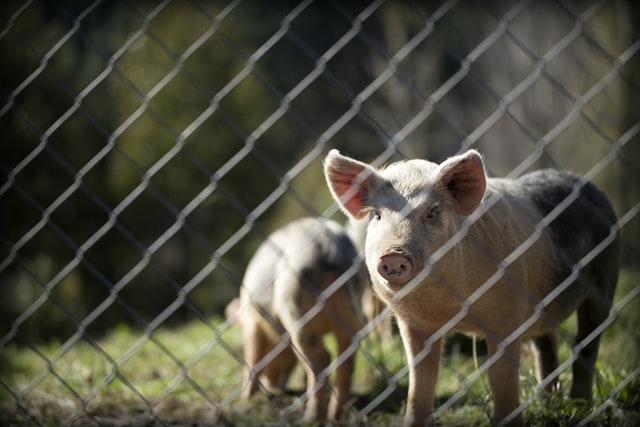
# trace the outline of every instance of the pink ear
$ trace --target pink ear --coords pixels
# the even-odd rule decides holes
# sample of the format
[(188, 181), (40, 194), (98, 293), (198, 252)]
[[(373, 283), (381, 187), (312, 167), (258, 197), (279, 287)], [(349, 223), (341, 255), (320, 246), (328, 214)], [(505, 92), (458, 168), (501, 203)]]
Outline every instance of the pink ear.
[(434, 186), (439, 189), (447, 191), (452, 198), (454, 208), (461, 214), (466, 216), (471, 214), (478, 206), (484, 197), (486, 190), (486, 176), (483, 161), (481, 155), (475, 150), (469, 150), (463, 154), (452, 157), (441, 164), (435, 182)]
[(324, 163), (325, 178), (333, 196), (339, 204), (342, 209), (349, 215), (357, 219), (363, 218), (367, 213), (369, 207), (368, 198), (370, 194), (372, 187), (377, 179), (377, 174), (374, 168), (366, 164), (348, 157), (341, 155), (338, 150), (333, 149), (328, 154)]

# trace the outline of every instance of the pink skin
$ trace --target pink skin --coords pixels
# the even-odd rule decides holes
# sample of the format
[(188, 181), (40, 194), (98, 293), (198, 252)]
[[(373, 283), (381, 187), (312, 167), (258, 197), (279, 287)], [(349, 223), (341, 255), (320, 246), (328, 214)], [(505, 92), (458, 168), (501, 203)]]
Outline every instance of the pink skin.
[[(377, 170), (366, 164), (340, 155), (333, 151), (328, 155), (325, 172), (330, 189), (347, 215), (356, 219), (370, 218), (365, 247), (367, 266), (373, 274), (372, 281), (380, 286), (388, 288), (396, 288), (406, 283), (417, 274), (428, 256), (449, 238), (465, 217), (471, 214), (484, 198), (487, 185), (483, 162), (477, 151), (471, 150), (461, 155), (453, 157), (439, 165), (421, 160), (413, 160), (393, 164), (382, 170)], [(425, 182), (418, 187), (421, 191), (407, 190), (405, 182)]]
[[(448, 240), (462, 224), (465, 218), (474, 212), (485, 196), (487, 182), (482, 159), (477, 151), (471, 150), (461, 155), (450, 158), (440, 165), (422, 160), (412, 160), (396, 163), (379, 171), (366, 164), (343, 156), (334, 151), (328, 155), (325, 165), (325, 172), (330, 189), (346, 213), (357, 220), (370, 216), (365, 245), (365, 254), (374, 290), (382, 300), (389, 302), (395, 293), (417, 275), (430, 255)], [(455, 314), (457, 301), (447, 290), (447, 285), (458, 284), (458, 295), (463, 297), (471, 294), (474, 278), (466, 273), (467, 269), (450, 263), (456, 257), (450, 257), (437, 265), (429, 276), (409, 298), (405, 298), (393, 306), (402, 334), (410, 370), (410, 384), (405, 425), (422, 425), (432, 412), (434, 388), (439, 360), (440, 343), (425, 356), (417, 358), (422, 350), (424, 340)], [(512, 346), (514, 357), (501, 359), (490, 371), (496, 407), (496, 416), (500, 419), (517, 406), (517, 356), (519, 348), (519, 344)], [(512, 326), (497, 320), (491, 324), (491, 329), (511, 330)], [(475, 255), (473, 248), (467, 250), (459, 246), (473, 260)], [(495, 313), (495, 307), (484, 308), (485, 313)], [(503, 296), (493, 301), (506, 300)]]
[(405, 256), (396, 252), (390, 252), (379, 257), (377, 270), (380, 275), (386, 280), (391, 283), (403, 284), (410, 280), (413, 275), (413, 269), (411, 261)]
[[(489, 356), (496, 360), (488, 369), (494, 404), (494, 423), (502, 421), (519, 406), (519, 366), (521, 342), (533, 338), (539, 354), (540, 376), (550, 375), (558, 366), (554, 331), (576, 308), (578, 321), (577, 342), (587, 337), (606, 319), (613, 300), (619, 269), (619, 244), (617, 240), (580, 273), (581, 277), (555, 297), (533, 324), (525, 322), (533, 317), (539, 304), (554, 292), (560, 282), (575, 273), (562, 260), (566, 258), (580, 259), (607, 236), (616, 220), (615, 213), (605, 195), (592, 184), (583, 185), (579, 196), (553, 223), (541, 232), (539, 226), (543, 218), (580, 183), (579, 177), (568, 171), (543, 170), (529, 173), (517, 179), (487, 178), (481, 155), (474, 150), (449, 158), (440, 164), (418, 159), (396, 162), (380, 169), (341, 155), (333, 149), (325, 159), (325, 176), (331, 192), (347, 215), (356, 219), (368, 218), (365, 242), (366, 262), (374, 292), (393, 309), (402, 336), (409, 369), (409, 386), (405, 425), (423, 425), (433, 412), (433, 402), (442, 337), (425, 349), (424, 344), (440, 332), (461, 331), (486, 336)], [(590, 400), (599, 342), (595, 340), (579, 354), (573, 366), (572, 397)], [(510, 426), (522, 424), (522, 418), (517, 416), (509, 421)], [(447, 325), (458, 313), (463, 313), (452, 327)], [(458, 237), (452, 246), (442, 247), (454, 236)], [(514, 256), (520, 246), (527, 249)], [(483, 214), (475, 216), (480, 205)]]

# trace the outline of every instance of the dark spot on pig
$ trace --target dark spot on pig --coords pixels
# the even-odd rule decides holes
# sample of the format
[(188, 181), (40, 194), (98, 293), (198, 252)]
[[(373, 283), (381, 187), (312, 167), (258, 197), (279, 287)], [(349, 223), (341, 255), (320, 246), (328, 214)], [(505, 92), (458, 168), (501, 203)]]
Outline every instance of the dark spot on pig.
[(314, 347), (318, 346), (321, 342), (320, 336), (319, 335), (314, 333), (311, 333), (307, 335), (306, 340), (308, 345), (312, 347)]
[[(558, 275), (558, 283), (571, 274), (572, 267), (591, 250), (608, 236), (612, 226), (616, 221), (615, 213), (606, 196), (591, 183), (586, 183), (580, 190), (579, 196), (550, 223), (548, 227), (553, 243), (557, 246), (559, 254), (556, 267)], [(526, 195), (532, 200), (539, 210), (542, 216), (546, 216), (569, 196), (573, 192), (573, 187), (582, 185), (578, 176), (570, 172), (545, 169), (524, 175), (517, 181)], [(589, 280), (596, 283), (609, 272), (591, 271), (599, 266), (608, 266), (616, 263), (610, 262), (601, 263), (592, 261), (585, 272), (590, 274)], [(617, 242), (602, 252), (601, 257), (617, 257)]]

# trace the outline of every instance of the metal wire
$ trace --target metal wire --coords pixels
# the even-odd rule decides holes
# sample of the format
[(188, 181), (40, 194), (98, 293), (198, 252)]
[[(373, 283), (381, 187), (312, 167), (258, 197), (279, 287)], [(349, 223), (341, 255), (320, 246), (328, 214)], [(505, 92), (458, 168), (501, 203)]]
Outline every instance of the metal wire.
[[(640, 121), (629, 127), (616, 139), (585, 108), (613, 83), (621, 81), (638, 91), (638, 84), (622, 72), (640, 50), (639, 39), (616, 55), (585, 28), (608, 2), (596, 0), (578, 15), (561, 1), (554, 2), (570, 17), (572, 27), (543, 54), (539, 56), (515, 32), (518, 18), (531, 7), (531, 1), (521, 0), (501, 15), (488, 5), (481, 5), (498, 24), (464, 56), (457, 53), (437, 28), (459, 5), (457, 0), (445, 0), (427, 16), (415, 4), (402, 5), (421, 20), (422, 26), (394, 54), (387, 51), (366, 28), (387, 5), (385, 0), (371, 1), (356, 14), (337, 1), (331, 7), (349, 21), (349, 27), (321, 54), (316, 53), (294, 26), (315, 4), (314, 0), (303, 0), (285, 13), (274, 32), (249, 53), (222, 28), (243, 2), (232, 0), (214, 16), (196, 1), (188, 5), (207, 20), (206, 29), (182, 51), (174, 51), (151, 26), (172, 2), (163, 0), (144, 16), (128, 3), (123, 6), (140, 21), (140, 26), (125, 37), (124, 43), (111, 55), (105, 54), (86, 30), (86, 23), (103, 3), (97, 0), (76, 15), (58, 4), (52, 6), (68, 17), (70, 28), (42, 54), (29, 41), (29, 34), (22, 34), (15, 24), (38, 3), (30, 0), (17, 7), (0, 33), (0, 41), (15, 33), (27, 49), (39, 55), (38, 66), (7, 93), (7, 101), (0, 109), (0, 119), (13, 113), (38, 140), (38, 144), (11, 168), (0, 162), (7, 181), (0, 186), (0, 199), (12, 189), (38, 213), (40, 219), (13, 243), (3, 238), (8, 254), (0, 263), (0, 274), (16, 266), (42, 288), (42, 293), (13, 321), (8, 332), (0, 340), (0, 350), (17, 341), (42, 358), (46, 367), (18, 391), (0, 377), (0, 385), (11, 396), (17, 408), (36, 424), (42, 423), (29, 407), (27, 396), (50, 375), (69, 392), (89, 421), (101, 424), (87, 406), (116, 377), (142, 402), (145, 408), (138, 421), (149, 415), (160, 424), (168, 424), (156, 412), (157, 405), (185, 381), (213, 408), (222, 423), (229, 423), (223, 413), (239, 398), (247, 384), (242, 384), (222, 401), (215, 401), (188, 371), (219, 345), (244, 369), (248, 368), (221, 335), (235, 323), (231, 318), (214, 325), (188, 297), (213, 271), (220, 270), (239, 288), (242, 280), (222, 259), (252, 232), (279, 253), (284, 253), (257, 222), (285, 195), (292, 197), (309, 215), (330, 218), (339, 210), (335, 204), (320, 213), (291, 183), (326, 152), (327, 146), (355, 119), (360, 117), (386, 147), (371, 164), (379, 166), (396, 156), (407, 157), (404, 144), (433, 115), (458, 142), (458, 154), (476, 145), (505, 117), (515, 124), (533, 145), (533, 151), (511, 170), (506, 178), (517, 178), (544, 156), (558, 166), (563, 165), (545, 150), (579, 119), (586, 121), (592, 131), (608, 143), (608, 152), (584, 174), (567, 197), (537, 224), (534, 232), (500, 263), (498, 270), (468, 298), (461, 298), (461, 310), (425, 341), (423, 350), (410, 362), (415, 365), (429, 355), (435, 343), (449, 333), (468, 315), (470, 306), (508, 274), (508, 267), (540, 238), (545, 228), (577, 198), (582, 187), (617, 160), (639, 177), (633, 163), (620, 153), (640, 132)], [(37, 126), (18, 102), (21, 95), (50, 69), (51, 60), (73, 39), (99, 54), (105, 66), (77, 95), (67, 80), (55, 81), (73, 104), (45, 128)], [(392, 374), (360, 344), (391, 314), (396, 304), (427, 277), (435, 263), (456, 247), (473, 225), (500, 199), (492, 197), (466, 220), (462, 228), (427, 260), (422, 271), (396, 294), (388, 307), (353, 335), (352, 344), (320, 372), (314, 393), (327, 384), (331, 374), (359, 349), (388, 384), (361, 409), (351, 408), (351, 416), (363, 422), (390, 395), (409, 372), (409, 365)], [(432, 414), (433, 421), (467, 395), (471, 387), (541, 316), (544, 308), (575, 281), (580, 271), (613, 241), (621, 229), (640, 214), (640, 203), (636, 203), (611, 227), (610, 234), (573, 267), (572, 273), (536, 306), (535, 313), (500, 343), (498, 350), (463, 381), (463, 385)], [(608, 71), (577, 98), (546, 68), (583, 38), (606, 58)], [(510, 39), (534, 64), (525, 76), (502, 97), (473, 65), (502, 39)], [(570, 102), (571, 108), (540, 139), (511, 109), (539, 81), (548, 82)], [(167, 386), (152, 399), (142, 394), (119, 369), (150, 341), (180, 370)], [(479, 84), (498, 105), (470, 133), (459, 129), (439, 107), (444, 99), (467, 78)], [(124, 308), (144, 330), (139, 339), (118, 357), (112, 357), (86, 330), (115, 302)], [(91, 190), (84, 178), (110, 154), (118, 154), (137, 171), (140, 181), (114, 208)], [(402, 66), (427, 39), (437, 42), (457, 61), (457, 68), (432, 93), (424, 93)], [(148, 168), (142, 167), (119, 146), (119, 139), (146, 113), (173, 137), (173, 145)], [(213, 337), (183, 361), (154, 335), (180, 307), (185, 307), (210, 329)], [(213, 115), (221, 117), (243, 145), (214, 171), (204, 164), (187, 144), (193, 135)], [(21, 328), (50, 300), (75, 325), (76, 331), (49, 357), (36, 345), (21, 337)], [(223, 101), (250, 76), (255, 77), (279, 105), (253, 129), (244, 129), (223, 106)], [(55, 367), (80, 340), (86, 342), (111, 365), (111, 370), (83, 397)], [(216, 93), (207, 93), (207, 84), (188, 70), (185, 64), (211, 40), (221, 41), (243, 65)], [(50, 140), (77, 113), (86, 117), (107, 143), (76, 170)], [(152, 258), (181, 230), (210, 256), (208, 262), (183, 284), (174, 281)], [(216, 248), (186, 221), (213, 194), (222, 198), (244, 218), (244, 223)], [(172, 68), (145, 93), (130, 78), (118, 62), (145, 36), (170, 57)], [(151, 104), (179, 75), (209, 100), (206, 107), (179, 131)], [(323, 131), (316, 130), (313, 122), (294, 109), (294, 102), (321, 77), (348, 99), (348, 108)], [(236, 195), (219, 185), (248, 155), (253, 155), (279, 183), (252, 209), (245, 206)], [(80, 320), (53, 293), (60, 283), (77, 267), (83, 266), (109, 291), (109, 296)], [(84, 104), (86, 99), (109, 77), (123, 82), (140, 103), (113, 131), (102, 126), (99, 115)], [(118, 280), (113, 282), (84, 256), (114, 228), (142, 255), (138, 262)], [(364, 108), (385, 84), (398, 84), (419, 98), (421, 105), (394, 134)], [(109, 218), (83, 243), (77, 244), (51, 217), (80, 190)], [(329, 67), (346, 48), (359, 40), (383, 59), (386, 66), (359, 91), (354, 91)], [(176, 298), (148, 322), (120, 293), (149, 266), (176, 294)], [(286, 172), (280, 169), (258, 141), (286, 116), (314, 143)], [(258, 66), (283, 40), (291, 41), (314, 66), (291, 89), (282, 92)], [(175, 221), (150, 243), (143, 243), (121, 220), (121, 213), (143, 195), (150, 195), (170, 211)], [(18, 179), (46, 151), (74, 182), (45, 207), (41, 205)], [(209, 181), (187, 204), (178, 208), (151, 180), (181, 155)], [(47, 281), (40, 280), (20, 253), (46, 229), (51, 229), (75, 256)], [(605, 331), (617, 318), (618, 312), (640, 294), (640, 283), (615, 305), (606, 321), (573, 348), (573, 355), (535, 387), (533, 394), (502, 422), (507, 423), (531, 406), (542, 390), (576, 360), (581, 350)], [(361, 270), (361, 263), (356, 262), (317, 297), (316, 304), (295, 323), (301, 329), (324, 309), (327, 300)], [(640, 375), (636, 368), (578, 425), (586, 425), (614, 403), (620, 391)], [(292, 344), (290, 334), (283, 331), (281, 341), (251, 370), (254, 376), (290, 345), (302, 361), (305, 356)], [(307, 392), (290, 402), (271, 396), (285, 420), (292, 422), (295, 413), (311, 397)], [(628, 333), (636, 333), (622, 322)], [(297, 242), (301, 249), (308, 241)], [(523, 293), (527, 288), (517, 283)]]

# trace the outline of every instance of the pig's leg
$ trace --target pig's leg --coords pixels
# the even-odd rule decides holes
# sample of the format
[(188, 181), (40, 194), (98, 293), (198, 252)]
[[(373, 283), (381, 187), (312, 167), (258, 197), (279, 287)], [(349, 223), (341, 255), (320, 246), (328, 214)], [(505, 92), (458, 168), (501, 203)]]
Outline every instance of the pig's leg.
[(258, 377), (260, 373), (254, 371), (256, 364), (261, 360), (265, 353), (266, 349), (267, 337), (256, 322), (252, 321), (246, 321), (243, 325), (244, 351), (244, 355), (246, 367), (245, 372), (245, 380), (244, 384), (248, 384), (245, 389), (244, 393), (244, 397), (248, 399), (253, 396), (258, 389)]
[(318, 376), (330, 363), (330, 356), (323, 343), (320, 335), (312, 331), (307, 331), (303, 328), (296, 333), (293, 339), (294, 345), (298, 348), (300, 360), (304, 367), (306, 373), (307, 385), (307, 402), (303, 419), (305, 421), (324, 420), (326, 417), (329, 395), (328, 376), (323, 379), (321, 386)]
[(355, 359), (357, 348), (357, 342), (355, 349), (349, 348), (354, 344), (352, 340), (355, 334), (363, 326), (360, 320), (351, 307), (348, 297), (345, 295), (341, 295), (336, 308), (340, 311), (332, 317), (335, 323), (334, 330), (337, 341), (338, 353), (338, 357), (346, 351), (352, 352), (336, 369), (335, 384), (335, 393), (331, 401), (329, 414), (331, 420), (337, 420), (341, 417), (344, 406), (349, 399), (353, 373), (355, 365)]
[[(608, 318), (613, 301), (619, 273), (618, 254), (619, 248), (617, 242), (609, 246), (591, 263), (590, 268), (583, 272), (586, 276), (589, 287), (590, 293), (584, 301), (578, 308), (577, 313), (578, 324), (575, 344), (577, 345), (586, 338)], [(570, 396), (574, 398), (592, 399), (593, 380), (600, 339), (600, 335), (598, 335), (580, 351), (572, 366), (573, 378)]]
[[(329, 416), (330, 420), (339, 420), (342, 415), (343, 409), (349, 398), (353, 373), (355, 365), (355, 351), (347, 357), (336, 369), (334, 392), (330, 403)], [(348, 348), (352, 345), (352, 335), (347, 333), (340, 332), (336, 334), (338, 352), (338, 356), (342, 354), (347, 350), (351, 351), (353, 350)]]
[[(600, 335), (598, 335), (580, 351), (577, 358), (572, 364), (573, 378), (570, 396), (573, 398), (582, 398), (590, 401), (592, 398), (592, 390), (595, 367), (598, 352)], [(576, 346), (592, 332), (607, 318), (610, 307), (603, 301), (595, 301), (588, 297), (579, 307), (577, 311), (578, 325), (575, 341)]]
[[(338, 358), (347, 351), (350, 353), (336, 369), (334, 392), (330, 403), (329, 416), (330, 420), (338, 420), (342, 415), (344, 407), (348, 401), (350, 394), (353, 373), (355, 365), (355, 359), (358, 343), (353, 343), (353, 336), (364, 326), (363, 321), (356, 312), (349, 296), (348, 290), (343, 288), (337, 291), (333, 296), (329, 298), (329, 302), (326, 307), (327, 312), (327, 316), (333, 323), (333, 331), (337, 341)], [(334, 274), (329, 274), (325, 282), (325, 289), (338, 277)], [(350, 348), (353, 344), (355, 348)]]
[[(265, 368), (262, 373), (264, 377), (266, 385), (270, 392), (275, 393), (279, 393), (283, 391), (297, 360), (293, 351), (290, 345), (281, 350)], [(273, 349), (277, 347), (279, 348), (280, 342), (270, 340), (266, 354), (269, 354)]]
[(274, 308), (284, 328), (289, 334), (295, 350), (295, 354), (305, 370), (307, 383), (307, 402), (303, 421), (323, 420), (326, 418), (329, 395), (328, 377), (324, 378), (321, 385), (317, 376), (329, 365), (330, 356), (323, 343), (322, 336), (326, 331), (330, 330), (327, 320), (317, 313), (310, 319), (303, 319), (310, 307), (313, 307), (316, 301), (315, 296), (306, 291), (295, 274), (289, 272), (279, 277), (275, 286), (274, 301)]
[[(558, 366), (557, 343), (555, 332), (550, 332), (534, 339), (534, 343), (536, 350), (536, 374), (537, 378), (540, 383), (550, 375)], [(551, 392), (558, 390), (559, 386), (559, 381), (557, 377), (547, 385), (547, 390)]]
[(432, 414), (435, 387), (437, 379), (442, 343), (442, 339), (436, 340), (428, 354), (423, 354), (424, 345), (429, 335), (410, 325), (398, 317), (397, 322), (403, 342), (409, 368), (409, 387), (406, 412), (404, 420), (405, 426), (423, 426), (427, 417)]
[(278, 309), (281, 322), (285, 329), (291, 336), (292, 343), (295, 348), (295, 353), (305, 370), (307, 389), (307, 400), (303, 421), (325, 420), (326, 416), (329, 397), (328, 377), (324, 378), (320, 385), (318, 375), (329, 365), (330, 356), (323, 343), (321, 333), (319, 333), (317, 324), (320, 319), (316, 316), (301, 327), (297, 323), (304, 313), (300, 313), (299, 309), (286, 298), (282, 298), (283, 305)]
[[(521, 342), (517, 340), (505, 348), (503, 354), (494, 364), (489, 367), (488, 373), (494, 401), (494, 423), (497, 424), (501, 421), (519, 406), (519, 372), (520, 352)], [(502, 348), (501, 343), (503, 338), (499, 337), (494, 334), (487, 334), (488, 353), (490, 358)], [(522, 424), (522, 419), (520, 415), (508, 424), (514, 426)]]

